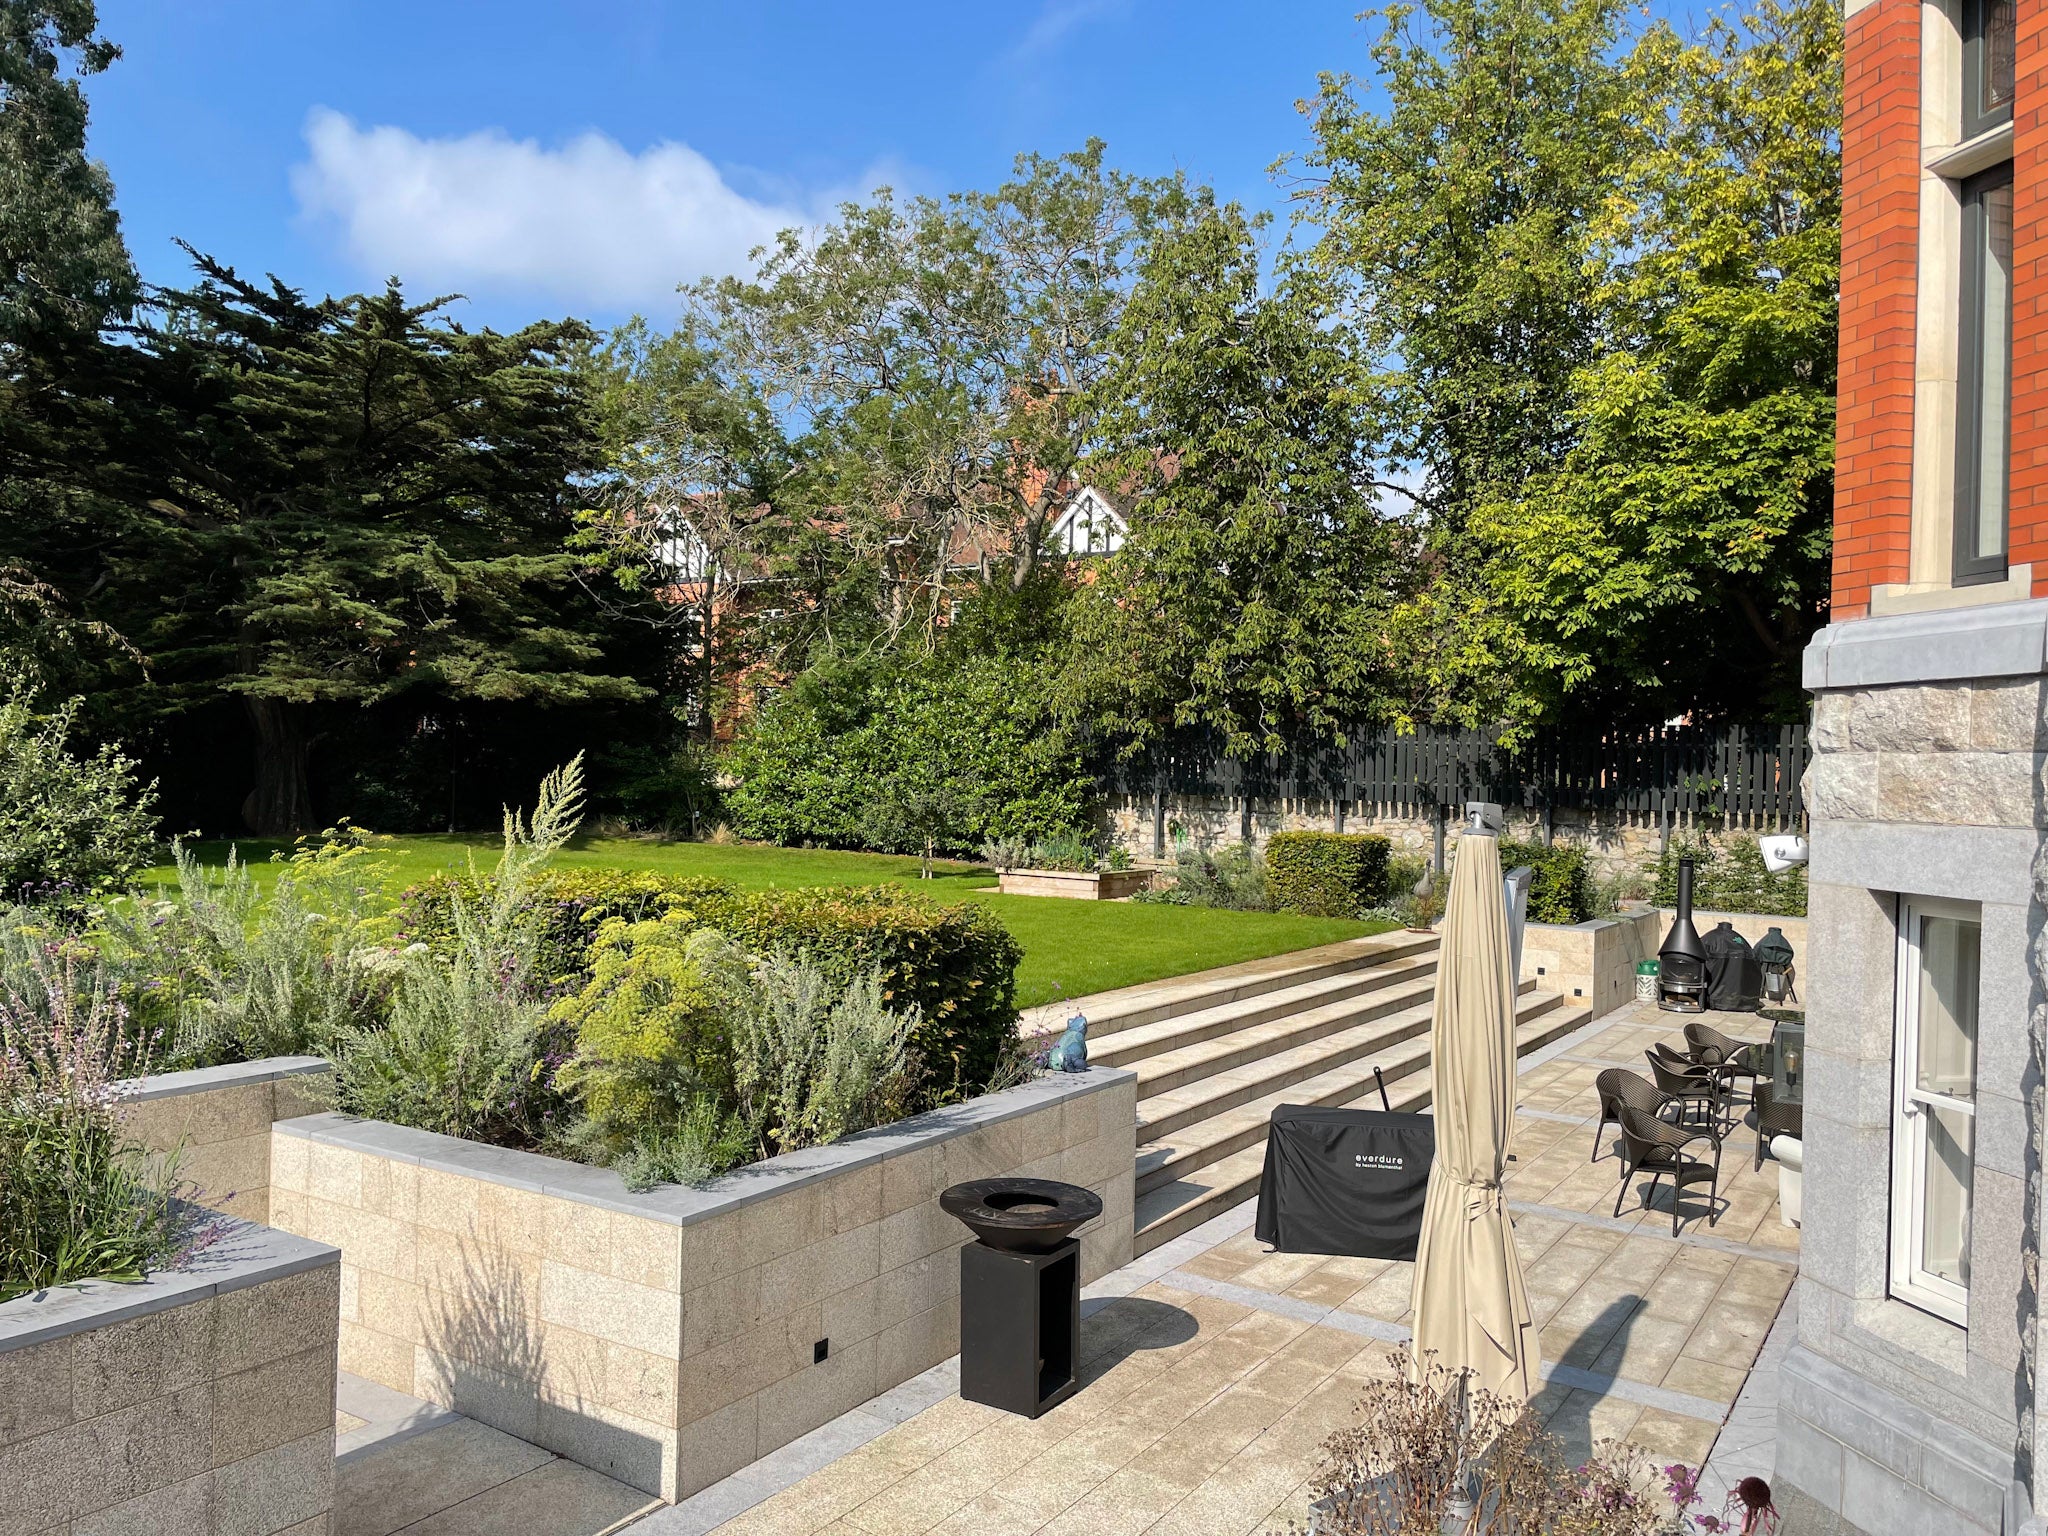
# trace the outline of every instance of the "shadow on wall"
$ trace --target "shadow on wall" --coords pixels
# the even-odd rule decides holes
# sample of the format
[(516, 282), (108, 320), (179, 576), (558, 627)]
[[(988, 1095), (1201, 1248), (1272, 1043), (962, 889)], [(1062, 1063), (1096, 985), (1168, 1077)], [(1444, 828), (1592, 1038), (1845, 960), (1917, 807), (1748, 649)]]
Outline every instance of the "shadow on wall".
[(460, 1283), (432, 1291), (434, 1306), (422, 1323), (426, 1341), (418, 1367), (419, 1393), (458, 1412), (656, 1496), (661, 1497), (664, 1447), (659, 1441), (606, 1420), (592, 1405), (617, 1397), (622, 1384), (607, 1382), (606, 1371), (668, 1370), (668, 1382), (649, 1382), (650, 1393), (673, 1397), (674, 1363), (646, 1357), (636, 1366), (626, 1360), (638, 1352), (610, 1348), (601, 1340), (557, 1330), (544, 1342), (538, 1322), (538, 1303), (521, 1268), (504, 1255), (477, 1249), (464, 1240)]

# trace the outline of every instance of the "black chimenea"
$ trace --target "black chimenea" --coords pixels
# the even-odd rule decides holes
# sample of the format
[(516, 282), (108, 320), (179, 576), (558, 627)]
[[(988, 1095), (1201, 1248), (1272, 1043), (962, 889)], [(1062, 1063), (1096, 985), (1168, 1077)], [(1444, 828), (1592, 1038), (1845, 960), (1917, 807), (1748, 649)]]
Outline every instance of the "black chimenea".
[(1695, 862), (1688, 856), (1680, 859), (1675, 919), (1660, 948), (1659, 1007), (1667, 1011), (1695, 1013), (1704, 1011), (1707, 984), (1705, 948), (1692, 920), (1692, 893)]

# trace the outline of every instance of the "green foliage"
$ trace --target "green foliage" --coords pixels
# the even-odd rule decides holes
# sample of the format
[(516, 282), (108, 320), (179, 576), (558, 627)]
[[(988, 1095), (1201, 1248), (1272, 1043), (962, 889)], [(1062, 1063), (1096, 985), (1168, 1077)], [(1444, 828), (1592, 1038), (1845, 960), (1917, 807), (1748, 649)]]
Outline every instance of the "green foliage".
[(592, 980), (582, 993), (558, 1002), (553, 1015), (576, 1029), (576, 1055), (558, 1077), (589, 1117), (575, 1139), (637, 1187), (655, 1181), (695, 1182), (750, 1159), (832, 1141), (905, 1112), (917, 1074), (906, 1044), (920, 1022), (917, 1009), (893, 1010), (884, 1003), (878, 973), (838, 979), (808, 956), (753, 958), (718, 931), (694, 927), (680, 908), (655, 921), (606, 924), (594, 952)]
[(1264, 847), (1268, 893), (1276, 908), (1316, 916), (1353, 916), (1386, 900), (1391, 844), (1386, 837), (1369, 834), (1341, 834), (1312, 831), (1284, 831), (1273, 835)]
[(689, 910), (675, 905), (657, 917), (632, 922), (618, 916), (605, 920), (589, 953), (589, 983), (555, 1003), (551, 1016), (574, 1030), (577, 1052), (557, 1078), (576, 1098), (590, 1122), (590, 1136), (613, 1153), (632, 1144), (645, 1128), (677, 1125), (699, 1101), (727, 1107), (735, 1101), (732, 1030), (735, 1016), (745, 1008), (745, 961), (721, 933), (699, 927)]
[(879, 976), (884, 1000), (892, 1010), (916, 1010), (920, 1018), (909, 1045), (921, 1064), (920, 1103), (945, 1102), (979, 1093), (995, 1072), (1016, 1025), (1015, 972), (1023, 952), (994, 914), (972, 901), (947, 906), (895, 884), (869, 887), (769, 890), (702, 905), (700, 917), (755, 953), (811, 959), (841, 986), (873, 972)]
[(232, 852), (219, 872), (205, 869), (189, 849), (174, 843), (178, 889), (151, 897), (134, 894), (103, 904), (95, 913), (90, 934), (125, 1000), (154, 1043), (157, 1058), (183, 1067), (330, 1051), (350, 1028), (378, 1017), (400, 963), (382, 946), (383, 863), (375, 841), (352, 828), (333, 828), (319, 844), (303, 839), (266, 894)]
[(574, 835), (583, 814), (581, 755), (543, 778), (531, 819), (509, 808), (504, 815), (503, 848), (493, 877), (474, 899), (451, 897), (452, 940), (445, 955), (420, 942), (408, 945), (402, 954), (387, 1025), (367, 1024), (345, 1030), (332, 1047), (336, 1101), (346, 1111), (446, 1134), (521, 1146), (568, 1134), (570, 1116), (553, 1074), (562, 1054), (546, 1036), (547, 1002), (535, 972), (535, 926), (527, 917), (543, 868)]
[(1329, 287), (1297, 263), (1284, 263), (1271, 292), (1263, 292), (1256, 225), (1239, 207), (1202, 200), (1154, 234), (1115, 336), (1115, 366), (1101, 384), (1105, 457), (1090, 474), (1129, 489), (1129, 537), (1072, 602), (1072, 639), (1051, 680), (1063, 719), (1087, 722), (1113, 740), (1148, 740), (1181, 725), (1213, 728), (1235, 757), (1282, 749), (1290, 735), (1334, 735), (1379, 713), (1391, 676), (1382, 634), (1390, 595), (1401, 579), (1395, 526), (1376, 514), (1355, 417), (1358, 378), (1336, 329)]
[(1528, 922), (1571, 924), (1587, 921), (1595, 915), (1596, 892), (1583, 846), (1561, 843), (1548, 846), (1501, 839), (1499, 853), (1503, 874), (1525, 864), (1533, 870), (1527, 910)]
[[(716, 559), (774, 582), (776, 615), (751, 627), (744, 652), (788, 676), (847, 649), (928, 654), (938, 646), (955, 598), (978, 589), (1031, 586), (1045, 553), (1046, 536), (1098, 434), (1099, 381), (1147, 230), (1188, 198), (1179, 179), (1148, 181), (1107, 168), (1099, 140), (1063, 157), (1020, 156), (1011, 179), (991, 192), (899, 199), (886, 187), (814, 230), (784, 230), (763, 254), (754, 277), (707, 280), (688, 294), (689, 313), (655, 420), (684, 428), (641, 432), (614, 462), (629, 483), (653, 468), (693, 491), (673, 504), (688, 505)], [(786, 422), (790, 440), (765, 456), (749, 450), (770, 419)], [(736, 468), (787, 454), (771, 478)], [(963, 535), (980, 558), (963, 571)], [(636, 496), (635, 511), (660, 497)]]
[(424, 953), (406, 956), (386, 1023), (345, 1032), (334, 1045), (336, 1106), (344, 1112), (448, 1135), (512, 1146), (538, 1146), (562, 1116), (546, 1072), (545, 1002), (504, 986), (469, 954), (450, 965)]
[[(676, 906), (687, 907), (737, 892), (733, 883), (715, 878), (616, 868), (558, 867), (536, 873), (520, 921), (527, 928), (534, 974), (544, 986), (580, 985), (588, 973), (591, 944), (604, 923), (616, 919), (631, 923), (651, 919)], [(478, 904), (495, 885), (494, 878), (472, 874), (437, 874), (406, 888), (399, 897), (395, 919), (398, 935), (444, 952), (454, 939), (454, 913), (457, 902)]]
[(1133, 900), (1178, 905), (1250, 911), (1270, 911), (1273, 904), (1268, 890), (1266, 862), (1255, 844), (1243, 842), (1202, 852), (1188, 839), (1178, 839), (1174, 846), (1172, 864), (1166, 872), (1169, 883), (1155, 883), (1150, 890), (1133, 895)]
[[(1087, 872), (1114, 866), (1106, 856), (1098, 854), (1089, 835), (1078, 832), (1066, 832), (1036, 840), (1017, 838), (992, 839), (983, 845), (982, 854), (985, 861), (999, 870), (1037, 870)], [(1127, 853), (1121, 867), (1128, 867)]]
[(1082, 767), (1078, 738), (1048, 721), (1028, 668), (1015, 660), (947, 655), (933, 661), (907, 664), (839, 661), (814, 666), (751, 718), (727, 762), (737, 782), (726, 799), (740, 834), (777, 842), (870, 847), (889, 852), (971, 851), (991, 836), (1037, 838), (1081, 826), (1095, 786)]
[(636, 827), (668, 837), (695, 838), (722, 820), (722, 791), (718, 783), (719, 763), (710, 746), (687, 739), (665, 744), (633, 745), (605, 753), (603, 760), (608, 779), (603, 802), (618, 809)]
[(1798, 709), (1797, 656), (1825, 608), (1831, 479), (1840, 209), (1841, 13), (1825, 0), (1757, 0), (1739, 21), (1716, 16), (1690, 44), (1661, 21), (1630, 37), (1619, 0), (1436, 0), (1385, 9), (1386, 30), (1374, 53), (1386, 110), (1331, 78), (1314, 107), (1311, 212), (1320, 229), (1315, 262), (1355, 291), (1354, 336), (1376, 370), (1367, 412), (1383, 458), (1421, 470), (1415, 499), (1432, 578), (1412, 588), (1388, 632), (1396, 652), (1413, 660), (1406, 709), (1417, 716), (1521, 726), (1566, 711), (1609, 719)]
[(88, 108), (80, 81), (105, 69), (119, 56), (119, 49), (98, 34), (93, 0), (4, 0), (0, 7), (0, 160), (9, 170), (0, 181), (0, 376), (11, 373), (8, 344), (52, 330), (88, 334), (133, 304), (138, 286), (112, 205), (113, 189), (105, 168), (86, 154)]
[[(165, 657), (160, 681), (181, 696), (241, 699), (258, 745), (257, 780), (243, 815), (257, 833), (285, 836), (312, 826), (308, 772), (325, 724), (386, 703), (447, 714), (469, 704), (554, 707), (647, 699), (649, 691), (607, 663), (604, 631), (577, 582), (581, 561), (564, 547), (572, 527), (568, 484), (596, 463), (585, 396), (566, 359), (589, 338), (578, 322), (536, 323), (510, 335), (465, 331), (445, 319), (444, 303), (410, 303), (395, 283), (380, 293), (313, 302), (282, 284), (255, 284), (200, 256), (197, 286), (160, 295), (165, 315), (138, 338), (143, 495), (169, 509), (154, 560), (119, 572), (125, 596), (156, 616), (150, 644)], [(180, 589), (191, 599), (166, 608), (155, 593)]]
[(916, 1006), (894, 1010), (887, 1004), (880, 972), (868, 972), (843, 983), (810, 959), (768, 956), (755, 967), (756, 1006), (741, 1015), (732, 1045), (738, 1112), (763, 1156), (829, 1142), (907, 1113), (918, 1071), (908, 1045), (922, 1023)]
[(81, 755), (68, 745), (81, 700), (72, 699), (51, 716), (36, 715), (24, 695), (14, 691), (0, 705), (0, 896), (73, 904), (125, 881), (153, 861), (156, 845), (155, 786), (139, 783), (134, 761), (103, 744), (91, 756)]
[[(113, 1083), (142, 1068), (143, 1058), (124, 1025), (120, 1004), (104, 988), (70, 971), (71, 960), (49, 953), (42, 960), (52, 973), (0, 1002), (0, 1303), (30, 1292), (95, 1278), (136, 1281), (173, 1259), (181, 1229), (172, 1199), (176, 1179), (169, 1163), (148, 1158), (122, 1131)], [(30, 1004), (22, 992), (35, 993), (42, 1006)]]
[(1734, 834), (1718, 845), (1706, 837), (1674, 836), (1653, 868), (1655, 903), (1666, 908), (1676, 903), (1679, 860), (1689, 856), (1695, 861), (1693, 897), (1696, 908), (1711, 911), (1804, 917), (1807, 912), (1807, 871), (1799, 866), (1774, 874), (1765, 866), (1757, 837)]

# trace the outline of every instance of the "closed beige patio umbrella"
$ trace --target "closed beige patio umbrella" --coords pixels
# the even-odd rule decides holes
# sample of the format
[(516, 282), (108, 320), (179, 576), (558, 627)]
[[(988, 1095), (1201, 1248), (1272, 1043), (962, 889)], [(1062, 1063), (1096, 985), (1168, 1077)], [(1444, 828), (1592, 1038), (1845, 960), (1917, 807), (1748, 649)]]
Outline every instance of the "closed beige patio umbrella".
[(1516, 1106), (1515, 983), (1498, 840), (1469, 831), (1460, 841), (1441, 933), (1431, 1043), (1437, 1141), (1413, 1278), (1414, 1349), (1453, 1371), (1469, 1370), (1471, 1384), (1525, 1402), (1533, 1394), (1538, 1374), (1539, 1345), (1502, 1187)]

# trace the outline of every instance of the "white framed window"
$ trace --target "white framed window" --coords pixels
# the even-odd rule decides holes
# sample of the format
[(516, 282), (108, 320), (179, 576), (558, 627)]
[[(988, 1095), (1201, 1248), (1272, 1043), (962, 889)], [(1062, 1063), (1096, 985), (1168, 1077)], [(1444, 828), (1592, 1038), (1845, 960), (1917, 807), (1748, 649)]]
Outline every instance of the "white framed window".
[(1962, 1326), (1967, 1320), (1981, 934), (1980, 911), (1974, 904), (1909, 897), (1901, 900), (1895, 1019), (1890, 1291), (1893, 1296)]

